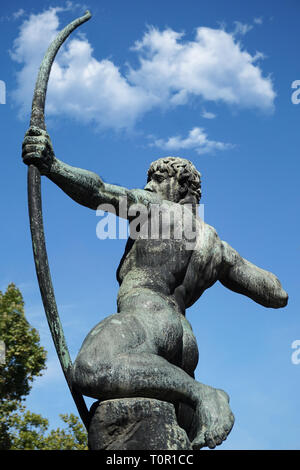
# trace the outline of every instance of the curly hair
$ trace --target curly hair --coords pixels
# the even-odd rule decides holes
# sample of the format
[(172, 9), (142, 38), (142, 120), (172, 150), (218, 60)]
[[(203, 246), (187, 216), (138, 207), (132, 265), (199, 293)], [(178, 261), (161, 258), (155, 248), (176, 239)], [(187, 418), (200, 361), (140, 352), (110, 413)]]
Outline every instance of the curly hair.
[(192, 162), (183, 158), (170, 156), (161, 158), (151, 163), (148, 172), (148, 183), (155, 172), (167, 172), (170, 177), (176, 176), (179, 183), (180, 184), (181, 202), (192, 199), (196, 199), (197, 203), (199, 203), (201, 196), (201, 174), (196, 169)]

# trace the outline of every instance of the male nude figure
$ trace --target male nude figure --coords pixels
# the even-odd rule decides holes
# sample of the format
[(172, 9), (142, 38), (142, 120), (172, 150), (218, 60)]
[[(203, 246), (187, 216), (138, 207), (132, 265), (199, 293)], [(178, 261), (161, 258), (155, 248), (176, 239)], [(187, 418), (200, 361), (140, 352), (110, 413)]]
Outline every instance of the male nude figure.
[[(94, 210), (103, 204), (110, 204), (119, 216), (120, 201), (126, 198), (128, 207), (125, 216), (132, 221), (131, 211), (136, 203), (147, 209), (146, 223), (150, 221), (151, 207), (159, 207), (163, 213), (172, 215), (169, 219), (170, 237), (155, 239), (138, 236), (129, 239), (117, 273), (120, 286), (118, 297), (118, 312), (106, 318), (93, 328), (85, 340), (74, 363), (73, 372), (73, 384), (82, 394), (101, 400), (126, 397), (148, 397), (188, 405), (194, 409), (193, 449), (199, 449), (205, 446), (212, 448), (222, 443), (233, 426), (234, 418), (229, 406), (229, 398), (225, 392), (197, 382), (193, 377), (198, 360), (198, 347), (191, 327), (185, 316), (185, 310), (196, 302), (205, 290), (219, 280), (225, 287), (247, 296), (265, 307), (278, 308), (286, 306), (288, 297), (276, 276), (254, 265), (241, 257), (230, 245), (219, 238), (214, 228), (204, 223), (196, 214), (195, 209), (201, 197), (200, 175), (190, 161), (174, 157), (162, 158), (151, 164), (148, 174), (148, 182), (144, 189), (129, 189), (105, 183), (94, 173), (69, 166), (56, 158), (48, 135), (42, 130), (32, 127), (26, 133), (23, 145), (23, 159), (26, 164), (33, 164), (75, 201)], [(189, 239), (184, 232), (184, 208), (194, 223), (194, 240)], [(174, 236), (174, 230), (181, 226), (181, 237)]]

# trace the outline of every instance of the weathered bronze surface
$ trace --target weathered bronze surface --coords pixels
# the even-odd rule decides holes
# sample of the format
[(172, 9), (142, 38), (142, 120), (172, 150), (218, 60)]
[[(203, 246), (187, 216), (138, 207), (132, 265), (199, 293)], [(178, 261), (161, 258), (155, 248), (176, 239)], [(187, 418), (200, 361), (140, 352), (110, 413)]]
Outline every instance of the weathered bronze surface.
[[(186, 310), (210, 287), (218, 280), (229, 289), (247, 296), (266, 307), (277, 308), (285, 306), (287, 302), (287, 295), (276, 276), (254, 265), (240, 256), (229, 244), (221, 240), (215, 230), (198, 217), (195, 209), (200, 198), (200, 175), (191, 162), (175, 157), (162, 158), (151, 165), (148, 176), (148, 182), (144, 189), (133, 190), (105, 183), (95, 173), (71, 167), (56, 158), (46, 132), (41, 130), (39, 136), (30, 128), (24, 140), (23, 157), (25, 163), (34, 165), (75, 201), (95, 210), (102, 204), (110, 204), (117, 214), (122, 201), (126, 198), (128, 220), (132, 220), (130, 209), (139, 203), (147, 212), (148, 236), (136, 236), (128, 239), (124, 255), (118, 269), (119, 292), (117, 313), (109, 316), (94, 327), (85, 340), (77, 357), (72, 370), (73, 386), (83, 394), (101, 400), (106, 400), (127, 397), (145, 397), (185, 404), (194, 409), (195, 436), (193, 440), (193, 448), (198, 449), (204, 446), (213, 447), (223, 441), (231, 430), (234, 420), (226, 393), (200, 383), (193, 378), (198, 359), (198, 348), (191, 326), (185, 316)], [(162, 229), (169, 228), (170, 238), (163, 238), (161, 232), (158, 238), (151, 238), (151, 210), (159, 208), (165, 224)], [(185, 236), (185, 217), (188, 213), (192, 222), (194, 238)], [(181, 238), (174, 237), (176, 227), (181, 227)]]

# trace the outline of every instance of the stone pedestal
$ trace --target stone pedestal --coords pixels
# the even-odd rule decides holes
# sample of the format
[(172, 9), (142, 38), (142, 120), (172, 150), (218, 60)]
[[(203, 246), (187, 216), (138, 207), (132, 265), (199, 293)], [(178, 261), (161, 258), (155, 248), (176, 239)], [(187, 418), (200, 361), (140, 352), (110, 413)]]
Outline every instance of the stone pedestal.
[(126, 398), (124, 399), (117, 399), (94, 403), (91, 409), (91, 418), (88, 435), (89, 447), (92, 450), (188, 450), (193, 449), (185, 431), (178, 425), (175, 412), (174, 406), (170, 403), (148, 398)]

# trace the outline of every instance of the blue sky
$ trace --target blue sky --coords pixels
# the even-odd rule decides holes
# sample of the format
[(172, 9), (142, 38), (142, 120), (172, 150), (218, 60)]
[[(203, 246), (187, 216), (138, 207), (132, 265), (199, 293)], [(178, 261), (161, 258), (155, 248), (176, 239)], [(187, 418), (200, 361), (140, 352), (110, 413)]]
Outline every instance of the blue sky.
[[(86, 2), (94, 17), (73, 34), (59, 54), (50, 79), (47, 101), (46, 123), (57, 157), (72, 165), (96, 171), (106, 181), (131, 188), (144, 186), (149, 163), (162, 156), (175, 155), (191, 159), (201, 174), (205, 221), (216, 228), (218, 234), (248, 260), (276, 274), (289, 294), (289, 305), (284, 309), (267, 309), (216, 284), (186, 313), (198, 340), (200, 359), (196, 374), (197, 380), (227, 390), (236, 419), (234, 428), (221, 449), (299, 449), (299, 405), (300, 365), (292, 362), (292, 343), (300, 337), (299, 306), (299, 156), (300, 106), (292, 103), (292, 82), (300, 78), (298, 54), (300, 4), (296, 1), (195, 1), (91, 1)], [(59, 413), (76, 411), (58, 363), (44, 314), (34, 270), (27, 210), (26, 169), (20, 158), (21, 143), (29, 122), (32, 94), (39, 62), (54, 34), (86, 9), (75, 2), (12, 1), (0, 11), (0, 79), (6, 84), (6, 104), (0, 104), (1, 142), (1, 210), (2, 216), (0, 289), (4, 290), (9, 282), (14, 282), (24, 294), (27, 318), (40, 332), (42, 345), (48, 350), (48, 370), (35, 383), (27, 402), (28, 408), (49, 418), (52, 427), (60, 425)], [(43, 183), (43, 202), (48, 254), (60, 314), (71, 355), (74, 360), (86, 333), (104, 317), (116, 311), (117, 282), (115, 274), (126, 240), (99, 240), (95, 234), (99, 219), (94, 212), (76, 204), (46, 179)]]

